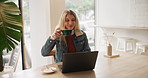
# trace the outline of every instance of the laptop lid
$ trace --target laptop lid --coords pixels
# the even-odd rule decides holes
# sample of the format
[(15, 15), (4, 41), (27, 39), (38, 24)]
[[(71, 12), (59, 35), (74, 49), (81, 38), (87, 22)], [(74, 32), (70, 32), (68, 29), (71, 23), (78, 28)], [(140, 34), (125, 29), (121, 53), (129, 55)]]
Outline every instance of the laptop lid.
[(64, 53), (63, 56), (62, 73), (75, 72), (80, 71), (84, 71), (91, 70), (95, 68), (96, 60), (98, 55), (98, 51), (95, 51), (91, 52), (84, 52), (70, 53)]

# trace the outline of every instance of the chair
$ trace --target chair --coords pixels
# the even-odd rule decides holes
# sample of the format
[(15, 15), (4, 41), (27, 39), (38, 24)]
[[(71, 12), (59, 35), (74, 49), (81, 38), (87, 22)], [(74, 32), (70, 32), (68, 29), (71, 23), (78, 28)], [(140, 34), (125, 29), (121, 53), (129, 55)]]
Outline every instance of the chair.
[(55, 54), (56, 50), (52, 50), (48, 55), (48, 56), (52, 56), (52, 63), (55, 63)]
[(117, 38), (117, 45), (116, 50), (118, 51), (122, 51), (126, 52), (130, 51), (135, 52), (136, 40), (132, 38), (126, 37), (121, 37)]
[(148, 47), (148, 43), (142, 42), (137, 42), (136, 45), (136, 49), (135, 54), (140, 54), (146, 52), (147, 52)]

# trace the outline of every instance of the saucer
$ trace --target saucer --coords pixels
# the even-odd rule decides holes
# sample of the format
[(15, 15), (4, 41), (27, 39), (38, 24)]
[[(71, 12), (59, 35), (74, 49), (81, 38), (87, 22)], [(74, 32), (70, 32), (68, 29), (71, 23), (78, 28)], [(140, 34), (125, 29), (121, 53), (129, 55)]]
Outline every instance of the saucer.
[(57, 70), (56, 69), (55, 67), (52, 67), (44, 69), (41, 71), (46, 74), (53, 73)]
[(51, 67), (50, 66), (51, 70), (56, 71), (56, 68), (55, 67)]

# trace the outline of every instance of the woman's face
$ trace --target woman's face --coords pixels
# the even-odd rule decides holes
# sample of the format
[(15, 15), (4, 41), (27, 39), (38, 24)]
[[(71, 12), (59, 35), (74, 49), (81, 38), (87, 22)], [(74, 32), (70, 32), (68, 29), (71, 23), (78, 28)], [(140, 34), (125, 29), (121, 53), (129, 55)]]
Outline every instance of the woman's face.
[(65, 19), (65, 24), (64, 22), (65, 27), (66, 28), (64, 29), (73, 30), (76, 25), (76, 18), (72, 15), (68, 14)]

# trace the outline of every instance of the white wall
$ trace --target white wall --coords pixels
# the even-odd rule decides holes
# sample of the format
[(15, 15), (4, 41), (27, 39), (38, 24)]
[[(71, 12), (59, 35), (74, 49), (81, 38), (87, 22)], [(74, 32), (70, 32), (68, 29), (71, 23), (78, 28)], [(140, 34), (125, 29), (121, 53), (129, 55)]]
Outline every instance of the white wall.
[(129, 22), (129, 16), (130, 12), (129, 14), (130, 4), (129, 6), (130, 2), (129, 0), (99, 0), (98, 4), (99, 6), (98, 10), (99, 20), (98, 18), (99, 25), (115, 26), (128, 26)]
[(98, 25), (113, 26), (129, 26), (144, 27), (148, 27), (148, 0), (100, 0), (98, 1), (97, 2), (98, 6), (97, 4), (98, 11), (97, 16), (98, 16), (97, 18), (99, 19), (96, 21), (100, 23), (97, 23), (97, 25), (100, 24)]
[(51, 31), (53, 34), (53, 30), (54, 31), (56, 26), (59, 21), (59, 19), (61, 15), (62, 11), (63, 12), (65, 8), (65, 0), (50, 0), (50, 4), (51, 8), (50, 6), (51, 12), (50, 13), (51, 19), (50, 17), (51, 21), (50, 25), (51, 27)]
[[(41, 54), (41, 49), (47, 39), (51, 34), (51, 29), (52, 31), (54, 27), (51, 27), (51, 25), (54, 26), (54, 25), (58, 19), (54, 18), (55, 17), (59, 17), (59, 14), (55, 13), (56, 12), (60, 13), (61, 9), (63, 9), (64, 5), (64, 1), (62, 0), (35, 0), (30, 0), (30, 18), (31, 34), (31, 53), (32, 65), (33, 68), (44, 65), (45, 64), (49, 63), (49, 60), (48, 59), (43, 57)], [(50, 19), (50, 14), (51, 15), (54, 15), (52, 16), (51, 17)], [(60, 5), (60, 8), (56, 8), (59, 6)], [(53, 9), (53, 6), (54, 5), (57, 5), (55, 6), (54, 7)], [(57, 1), (60, 1), (58, 2), (58, 3), (54, 3), (57, 2)], [(60, 3), (59, 2), (61, 1), (63, 2)], [(53, 3), (49, 3), (52, 2), (53, 2)], [(52, 5), (51, 5), (49, 4), (53, 4)], [(55, 21), (54, 23), (52, 22)]]
[(131, 7), (130, 10), (130, 24), (133, 26), (144, 27), (148, 27), (148, 0), (130, 0)]
[[(106, 29), (106, 32), (111, 34), (111, 33), (115, 32), (116, 37), (130, 37), (142, 42), (148, 42), (148, 36), (147, 38), (148, 31), (142, 30), (138, 30), (138, 27), (148, 27), (148, 0), (97, 0), (96, 3), (97, 5), (98, 3), (96, 10), (96, 17), (97, 15), (96, 21), (98, 26), (103, 26), (112, 27), (112, 25), (115, 29), (109, 28)], [(103, 32), (98, 29), (97, 34), (95, 34), (100, 36), (96, 38), (97, 46), (98, 47), (100, 47), (101, 40), (102, 35), (99, 34)], [(137, 27), (137, 29), (120, 29), (121, 26), (126, 27), (132, 26), (133, 27)], [(118, 28), (116, 28), (114, 27), (118, 26)]]
[(30, 18), (31, 34), (31, 52), (30, 56), (31, 54), (32, 66), (34, 68), (40, 66), (43, 64), (46, 64), (47, 63), (47, 59), (43, 58), (41, 55), (41, 48), (44, 42), (48, 35), (49, 34), (50, 34), (49, 30), (49, 26), (46, 19), (48, 18), (45, 16), (49, 16), (45, 13), (48, 11), (45, 11), (49, 8), (46, 8), (50, 6), (47, 4), (49, 4), (48, 0), (39, 0), (33, 1), (35, 0), (30, 0)]

